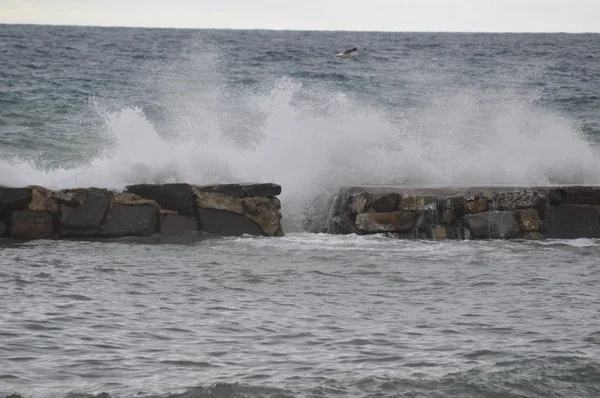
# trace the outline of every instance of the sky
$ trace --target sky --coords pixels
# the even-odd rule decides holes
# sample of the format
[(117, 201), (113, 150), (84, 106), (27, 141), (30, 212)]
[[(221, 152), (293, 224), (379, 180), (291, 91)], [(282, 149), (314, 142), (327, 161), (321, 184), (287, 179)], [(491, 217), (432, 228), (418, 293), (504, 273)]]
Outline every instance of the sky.
[(13, 23), (67, 25), (155, 27), (314, 30), (389, 31), (509, 32), (600, 32), (600, 0), (0, 0), (0, 23)]

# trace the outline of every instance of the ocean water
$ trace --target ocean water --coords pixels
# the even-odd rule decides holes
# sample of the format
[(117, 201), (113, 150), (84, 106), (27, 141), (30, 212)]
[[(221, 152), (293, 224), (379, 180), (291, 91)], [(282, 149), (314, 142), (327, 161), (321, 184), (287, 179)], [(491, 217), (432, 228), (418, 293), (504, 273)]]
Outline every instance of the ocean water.
[[(19, 186), (37, 184), (53, 188), (96, 186), (119, 189), (130, 183), (183, 181), (193, 183), (252, 181), (281, 183), (285, 238), (208, 238), (194, 234), (174, 240), (158, 237), (139, 240), (0, 243), (0, 398), (14, 392), (29, 397), (76, 397), (105, 392), (115, 397), (380, 397), (600, 397), (600, 240), (525, 242), (438, 242), (394, 240), (383, 236), (334, 236), (302, 232), (302, 212), (313, 197), (345, 184), (478, 185), (600, 184), (600, 35), (305, 32), (93, 28), (0, 25), (0, 185)], [(360, 49), (355, 59), (335, 59), (333, 53), (355, 46)]]

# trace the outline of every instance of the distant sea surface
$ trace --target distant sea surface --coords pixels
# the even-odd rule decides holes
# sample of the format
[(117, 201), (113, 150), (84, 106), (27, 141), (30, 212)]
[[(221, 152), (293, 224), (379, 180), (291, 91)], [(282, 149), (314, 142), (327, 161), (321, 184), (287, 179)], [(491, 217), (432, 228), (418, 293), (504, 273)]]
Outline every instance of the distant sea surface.
[[(132, 183), (261, 181), (281, 183), (285, 238), (208, 238), (193, 234), (174, 241), (159, 237), (139, 240), (0, 242), (0, 398), (16, 392), (25, 397), (79, 397), (105, 392), (114, 397), (367, 397), (600, 397), (600, 240), (443, 242), (405, 241), (379, 236), (335, 236), (302, 232), (302, 213), (314, 196), (347, 184), (474, 185), (600, 184), (600, 35), (311, 32), (143, 29), (0, 25), (0, 186), (42, 185), (53, 189), (96, 186), (119, 190)], [(356, 46), (359, 50), (353, 59), (337, 59), (332, 54)]]

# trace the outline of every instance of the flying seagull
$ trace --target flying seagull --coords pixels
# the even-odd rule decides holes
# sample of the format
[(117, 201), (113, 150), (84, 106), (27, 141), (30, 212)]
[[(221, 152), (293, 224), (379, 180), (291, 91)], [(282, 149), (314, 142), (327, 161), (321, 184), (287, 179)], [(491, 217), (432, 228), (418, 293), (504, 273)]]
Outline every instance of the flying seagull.
[(346, 50), (342, 52), (333, 55), (336, 57), (345, 58), (350, 58), (354, 55), (353, 53), (357, 51), (357, 48), (355, 46), (354, 48)]

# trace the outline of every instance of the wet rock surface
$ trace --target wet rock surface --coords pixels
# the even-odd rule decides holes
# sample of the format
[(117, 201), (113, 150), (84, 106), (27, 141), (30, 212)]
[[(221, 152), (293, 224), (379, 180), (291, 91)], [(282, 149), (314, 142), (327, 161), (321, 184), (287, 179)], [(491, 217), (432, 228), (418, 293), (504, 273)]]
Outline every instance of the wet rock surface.
[[(390, 233), (399, 238), (434, 239), (501, 239), (590, 238), (600, 237), (600, 187), (579, 186), (559, 187), (463, 187), (432, 188), (389, 186), (345, 186), (332, 196), (330, 210), (321, 212), (320, 216), (327, 215), (327, 221), (317, 220), (322, 232), (349, 234)], [(414, 213), (414, 221), (406, 215), (400, 216), (400, 212)], [(383, 211), (392, 209), (393, 203), (397, 203), (393, 211)], [(321, 203), (327, 202), (321, 198)]]
[(281, 192), (281, 187), (275, 184), (228, 184), (197, 187), (192, 185), (179, 183), (158, 185), (142, 184), (128, 186), (126, 192), (114, 192), (98, 188), (81, 188), (55, 191), (39, 186), (23, 188), (0, 188), (0, 236), (21, 240), (69, 238), (114, 238), (128, 236), (144, 237), (163, 232), (168, 235), (175, 235), (192, 231), (202, 231), (212, 234), (232, 236), (247, 234), (262, 236), (280, 236), (284, 234), (281, 224), (281, 202), (274, 196)]

